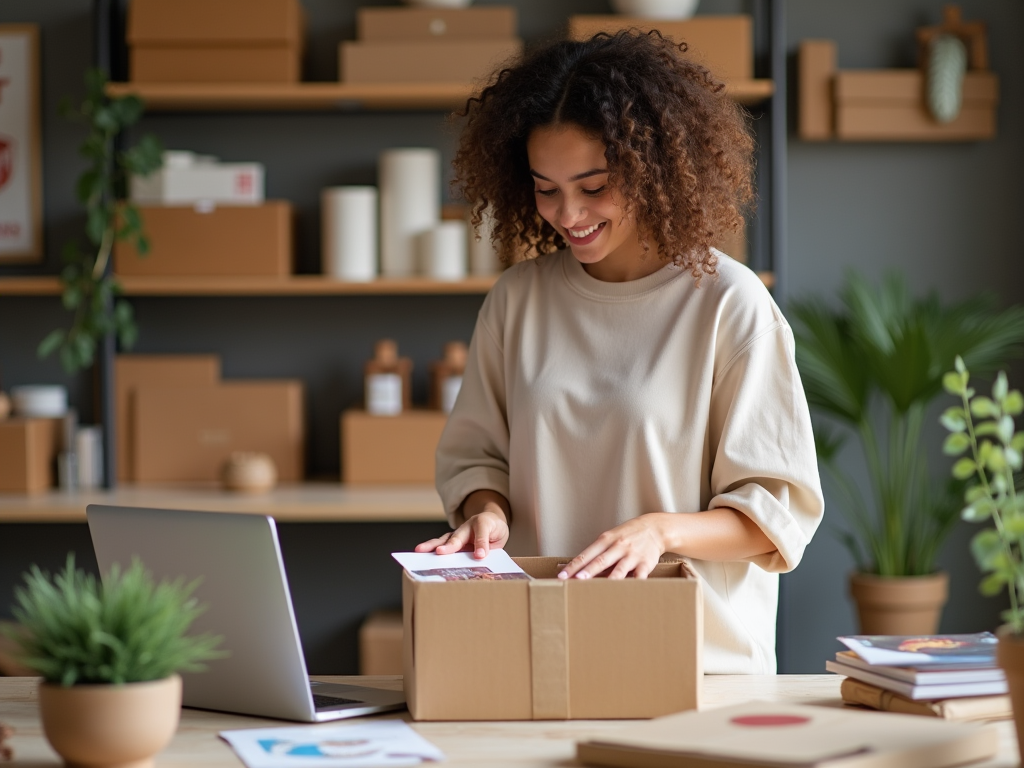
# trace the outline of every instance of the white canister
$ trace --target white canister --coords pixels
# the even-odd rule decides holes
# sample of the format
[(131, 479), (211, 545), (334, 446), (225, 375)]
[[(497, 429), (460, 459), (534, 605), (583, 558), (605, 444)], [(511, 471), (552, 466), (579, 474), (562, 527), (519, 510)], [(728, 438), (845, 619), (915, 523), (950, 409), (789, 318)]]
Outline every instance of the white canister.
[(323, 189), (321, 196), (322, 232), (322, 273), (338, 279), (350, 281), (372, 281), (377, 277), (378, 225), (378, 190), (371, 186), (346, 186)]
[(467, 269), (467, 226), (463, 220), (444, 220), (419, 236), (419, 250), (421, 273), (426, 276), (438, 280), (465, 280)]
[(439, 150), (422, 148), (391, 149), (381, 153), (379, 161), (381, 274), (386, 277), (406, 277), (416, 273), (416, 239), (419, 234), (434, 227), (440, 219), (441, 195), (441, 158)]
[(483, 210), (482, 215), (482, 220), (475, 233), (471, 225), (468, 224), (470, 273), (475, 276), (488, 276), (499, 274), (502, 270), (502, 266), (497, 249), (491, 241), (491, 237), (493, 230), (493, 219), (488, 210)]
[(99, 488), (103, 482), (103, 443), (102, 428), (98, 426), (81, 426), (76, 430), (75, 441), (75, 452), (77, 456), (77, 465), (78, 487), (82, 489), (92, 489)]
[(29, 418), (56, 418), (63, 417), (68, 411), (68, 393), (65, 387), (57, 385), (26, 385), (11, 388), (11, 398), (14, 415)]

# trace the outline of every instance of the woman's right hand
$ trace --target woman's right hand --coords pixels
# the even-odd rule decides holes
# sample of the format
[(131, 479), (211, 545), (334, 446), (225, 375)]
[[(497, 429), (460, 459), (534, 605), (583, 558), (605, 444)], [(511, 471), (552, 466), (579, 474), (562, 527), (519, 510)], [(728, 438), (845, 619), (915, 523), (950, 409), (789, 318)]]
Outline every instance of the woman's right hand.
[(467, 498), (463, 505), (464, 522), (451, 532), (417, 545), (414, 551), (422, 553), (431, 552), (442, 555), (463, 551), (472, 551), (474, 559), (484, 559), (491, 550), (504, 548), (509, 536), (509, 522), (508, 503), (503, 496), (492, 491), (476, 491)]

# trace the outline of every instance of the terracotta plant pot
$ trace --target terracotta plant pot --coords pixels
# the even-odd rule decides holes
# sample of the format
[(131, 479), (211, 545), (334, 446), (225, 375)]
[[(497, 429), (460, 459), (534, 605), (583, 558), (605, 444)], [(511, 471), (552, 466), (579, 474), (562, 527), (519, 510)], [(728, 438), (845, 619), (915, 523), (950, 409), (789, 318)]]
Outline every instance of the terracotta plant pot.
[(998, 664), (1005, 672), (1010, 695), (1021, 763), (1024, 766), (1024, 637), (1000, 630), (997, 648), (997, 656)]
[(850, 593), (857, 606), (861, 634), (876, 635), (924, 635), (937, 633), (942, 610), (948, 596), (948, 575), (943, 571), (928, 576), (912, 577), (882, 577), (874, 575), (855, 573), (850, 576)]
[(182, 683), (180, 676), (174, 675), (163, 680), (121, 685), (88, 685), (65, 687), (50, 683), (39, 683), (39, 704), (44, 733), (51, 746), (69, 765), (96, 768), (148, 768), (154, 765), (154, 756), (168, 744), (176, 731), (181, 709)]

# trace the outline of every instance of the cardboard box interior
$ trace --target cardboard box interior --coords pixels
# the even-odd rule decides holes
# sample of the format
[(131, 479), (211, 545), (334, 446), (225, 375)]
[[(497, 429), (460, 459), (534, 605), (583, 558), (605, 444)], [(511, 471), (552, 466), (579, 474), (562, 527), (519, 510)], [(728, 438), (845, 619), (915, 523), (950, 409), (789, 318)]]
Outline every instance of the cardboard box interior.
[(699, 583), (683, 562), (664, 562), (645, 580), (558, 580), (555, 576), (567, 558), (513, 558), (535, 579), (531, 581), (471, 581), (436, 583), (415, 581), (403, 572), (404, 667), (406, 694), (414, 720), (501, 720), (647, 718), (699, 707), (702, 673), (703, 612)]
[(226, 381), (210, 386), (182, 386), (178, 387), (140, 386), (136, 388), (134, 436), (134, 477), (137, 482), (199, 482), (218, 481), (225, 462), (234, 451), (254, 451), (268, 454), (275, 463), (279, 482), (297, 482), (303, 478), (305, 441), (303, 383), (292, 380), (254, 380), (250, 381)]
[(135, 395), (139, 386), (157, 386), (168, 387), (182, 385), (215, 385), (220, 379), (220, 358), (215, 355), (122, 355), (115, 356), (114, 373), (114, 383), (117, 435), (117, 474), (119, 481), (134, 482), (135, 425)]
[(150, 252), (142, 258), (130, 242), (118, 241), (114, 247), (114, 271), (120, 275), (131, 276), (258, 276), (285, 277), (291, 274), (293, 261), (293, 209), (288, 201), (270, 201), (259, 205), (175, 206), (139, 206), (150, 242)]
[(356, 408), (342, 413), (340, 425), (341, 441), (341, 476), (344, 483), (354, 485), (377, 484), (434, 484), (435, 451), (447, 418), (443, 412), (417, 409), (407, 411), (395, 416), (374, 416)]

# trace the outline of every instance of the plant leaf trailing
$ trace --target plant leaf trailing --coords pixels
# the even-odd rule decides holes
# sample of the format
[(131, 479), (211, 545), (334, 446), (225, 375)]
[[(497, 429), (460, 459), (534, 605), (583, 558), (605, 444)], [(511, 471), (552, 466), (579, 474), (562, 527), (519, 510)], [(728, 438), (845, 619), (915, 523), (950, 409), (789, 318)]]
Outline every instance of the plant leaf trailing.
[[(876, 289), (858, 275), (851, 275), (841, 295), (843, 308), (835, 312), (818, 299), (793, 303), (790, 313), (795, 320), (796, 357), (809, 404), (819, 415), (844, 427), (839, 434), (818, 423), (815, 432), (816, 451), (825, 474), (833, 483), (850, 529), (839, 535), (861, 572), (895, 577), (933, 574), (939, 548), (956, 523), (963, 480), (955, 478), (938, 489), (930, 478), (920, 440), (927, 407), (942, 391), (942, 376), (959, 354), (979, 371), (991, 373), (1019, 352), (1024, 341), (1024, 308), (1014, 307), (998, 312), (991, 297), (979, 297), (946, 306), (933, 294), (922, 299), (912, 299), (903, 280), (892, 274)], [(836, 458), (847, 437), (857, 436), (869, 469), (870, 493), (863, 493), (853, 478), (839, 467)]]
[(119, 151), (114, 141), (118, 134), (138, 121), (143, 111), (142, 101), (132, 95), (110, 99), (105, 95), (106, 77), (102, 70), (92, 69), (86, 73), (86, 96), (77, 108), (65, 102), (61, 110), (66, 116), (88, 126), (90, 132), (78, 151), (90, 163), (76, 183), (76, 198), (85, 206), (87, 247), (76, 241), (65, 244), (61, 277), (63, 306), (74, 314), (69, 328), (58, 328), (49, 333), (38, 346), (38, 356), (46, 357), (58, 350), (63, 367), (69, 373), (92, 366), (98, 341), (109, 333), (115, 333), (122, 348), (131, 348), (138, 336), (130, 303), (120, 298), (121, 288), (115, 277), (108, 273), (107, 266), (115, 240), (131, 241), (139, 255), (147, 255), (149, 248), (139, 210), (125, 199), (127, 180), (133, 174), (146, 176), (160, 168), (162, 160), (162, 144), (152, 135), (144, 135), (134, 147)]
[(137, 559), (125, 572), (115, 566), (103, 582), (75, 568), (73, 555), (69, 555), (64, 570), (51, 578), (34, 565), (25, 576), (25, 585), (16, 588), (13, 614), (21, 625), (10, 633), (21, 649), (20, 661), (50, 682), (68, 686), (79, 684), (120, 684), (164, 679), (177, 671), (201, 671), (204, 661), (224, 657), (226, 653), (215, 649), (222, 639), (208, 634), (191, 637), (185, 635), (191, 623), (205, 610), (191, 594), (199, 582), (185, 583), (182, 579), (156, 584)]
[(1014, 473), (1022, 470), (1024, 447), (1024, 432), (1016, 432), (1014, 417), (1024, 412), (1024, 398), (1018, 390), (1009, 390), (1006, 373), (999, 373), (992, 388), (991, 398), (978, 395), (970, 385), (970, 373), (963, 359), (956, 356), (955, 370), (944, 374), (943, 385), (947, 392), (960, 398), (961, 405), (948, 408), (939, 419), (950, 433), (944, 443), (943, 450), (949, 456), (960, 457), (952, 466), (954, 477), (972, 481), (965, 493), (961, 517), (970, 522), (993, 521), (995, 528), (984, 528), (972, 538), (971, 550), (979, 569), (988, 574), (980, 584), (981, 594), (992, 596), (1007, 588), (1011, 607), (1001, 615), (1014, 634), (1024, 633), (1024, 563), (1021, 558), (1024, 541), (1024, 494), (1018, 494), (1019, 475), (1015, 481)]

